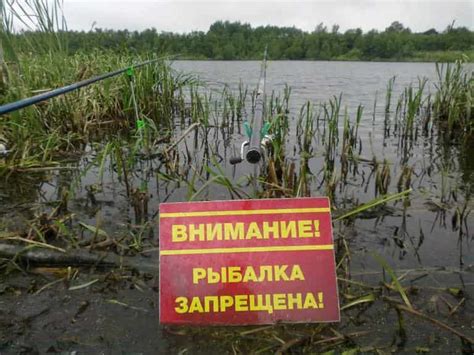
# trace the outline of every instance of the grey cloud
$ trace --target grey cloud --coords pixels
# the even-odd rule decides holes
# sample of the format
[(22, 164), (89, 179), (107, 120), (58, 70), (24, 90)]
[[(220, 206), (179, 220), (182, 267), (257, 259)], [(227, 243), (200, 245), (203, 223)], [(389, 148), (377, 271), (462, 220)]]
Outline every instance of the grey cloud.
[(95, 21), (97, 27), (119, 29), (140, 30), (154, 26), (158, 31), (189, 32), (195, 30), (206, 31), (214, 21), (223, 20), (247, 22), (254, 26), (270, 24), (280, 26), (295, 26), (310, 32), (322, 21), (330, 28), (334, 24), (339, 24), (341, 31), (359, 27), (366, 31), (374, 28), (382, 30), (392, 22), (398, 20), (415, 31), (421, 31), (431, 28), (442, 30), (455, 19), (457, 25), (473, 29), (474, 21), (474, 1), (428, 1), (424, 0), (354, 1), (234, 1), (227, 0), (213, 1), (99, 1), (93, 1), (65, 0), (65, 13), (70, 29), (88, 30)]

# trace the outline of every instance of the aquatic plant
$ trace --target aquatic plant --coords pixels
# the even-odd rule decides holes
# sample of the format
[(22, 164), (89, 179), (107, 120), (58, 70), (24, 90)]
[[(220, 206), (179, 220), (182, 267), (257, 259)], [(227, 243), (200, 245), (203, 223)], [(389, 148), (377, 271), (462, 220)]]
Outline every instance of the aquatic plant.
[(436, 91), (433, 102), (434, 118), (436, 122), (440, 125), (442, 132), (447, 134), (452, 137), (458, 133), (465, 135), (469, 139), (474, 132), (474, 121), (472, 117), (472, 109), (474, 105), (473, 97), (474, 79), (474, 72), (463, 65), (463, 61), (457, 61), (453, 64), (442, 64), (436, 63), (436, 70), (438, 78), (436, 85)]

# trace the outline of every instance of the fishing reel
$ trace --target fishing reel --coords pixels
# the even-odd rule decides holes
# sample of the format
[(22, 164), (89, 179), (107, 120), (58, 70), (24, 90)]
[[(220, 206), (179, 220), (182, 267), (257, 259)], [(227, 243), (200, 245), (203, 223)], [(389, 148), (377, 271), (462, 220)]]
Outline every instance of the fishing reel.
[(244, 141), (241, 146), (240, 151), (240, 156), (235, 157), (231, 157), (229, 161), (231, 165), (235, 165), (240, 163), (245, 160), (251, 164), (257, 164), (262, 161), (264, 162), (267, 158), (268, 154), (268, 150), (272, 143), (273, 139), (271, 135), (265, 134), (261, 140), (259, 146), (257, 145), (250, 146), (250, 141)]

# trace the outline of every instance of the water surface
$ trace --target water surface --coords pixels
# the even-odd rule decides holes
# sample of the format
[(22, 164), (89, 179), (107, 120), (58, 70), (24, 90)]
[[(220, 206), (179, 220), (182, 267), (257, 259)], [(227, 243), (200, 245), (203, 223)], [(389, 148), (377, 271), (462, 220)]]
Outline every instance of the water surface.
[[(396, 100), (408, 85), (419, 86), (418, 78), (425, 77), (429, 80), (425, 94), (433, 92), (437, 77), (433, 63), (395, 63), (272, 61), (267, 64), (267, 93), (282, 93), (287, 85), (291, 88), (289, 120), (290, 132), (286, 138), (285, 155), (288, 163), (294, 162), (298, 173), (301, 162), (301, 151), (296, 130), (300, 107), (308, 101), (314, 104), (314, 115), (321, 114), (321, 104), (342, 93), (341, 128), (346, 110), (352, 126), (358, 105), (365, 107), (358, 132), (357, 161), (352, 163), (345, 183), (338, 183), (333, 204), (334, 213), (339, 214), (381, 195), (375, 190), (377, 172), (386, 166), (390, 174), (388, 193), (396, 193), (404, 169), (412, 169), (410, 198), (364, 213), (349, 223), (335, 222), (335, 239), (347, 241), (351, 257), (344, 260), (348, 274), (344, 277), (377, 285), (383, 279), (382, 268), (373, 257), (376, 252), (404, 276), (403, 283), (421, 287), (421, 295), (412, 299), (420, 308), (447, 287), (461, 288), (467, 298), (460, 312), (450, 319), (454, 326), (472, 334), (472, 326), (468, 320), (473, 311), (472, 296), (474, 282), (473, 271), (472, 233), (474, 219), (469, 214), (461, 221), (455, 220), (460, 212), (471, 210), (470, 193), (473, 182), (472, 147), (443, 141), (436, 127), (430, 127), (428, 134), (418, 130), (412, 139), (406, 140), (395, 127), (394, 115)], [(98, 277), (101, 281), (93, 286), (72, 292), (58, 283), (35, 296), (35, 290), (54, 279), (43, 276), (34, 279), (36, 289), (31, 286), (31, 276), (18, 275), (4, 280), (5, 288), (0, 290), (0, 348), (18, 351), (85, 351), (167, 353), (176, 351), (198, 353), (218, 352), (230, 353), (250, 339), (229, 330), (171, 329), (157, 325), (154, 281), (133, 275), (104, 274), (84, 271), (79, 281), (85, 283)], [(49, 213), (67, 190), (73, 192), (67, 208), (74, 214), (73, 221), (99, 227), (116, 239), (138, 235), (142, 224), (131, 204), (115, 161), (107, 159), (102, 170), (98, 154), (106, 142), (87, 145), (85, 153), (68, 166), (79, 170), (61, 170), (31, 174), (15, 174), (0, 183), (1, 224), (14, 229), (42, 213)], [(219, 169), (245, 193), (253, 196), (252, 186), (245, 182), (254, 169), (245, 162), (235, 167), (228, 163), (244, 139), (241, 120), (228, 127), (221, 127), (222, 119), (218, 109), (211, 116), (211, 124), (188, 136), (173, 154), (173, 165), (154, 159), (137, 159), (130, 182), (134, 189), (144, 188), (149, 199), (147, 217), (151, 226), (155, 225), (159, 203), (169, 201), (185, 201), (213, 177), (203, 168), (206, 163), (216, 173)], [(206, 85), (201, 91), (211, 93), (218, 99), (225, 85), (237, 93), (240, 83), (253, 91), (258, 81), (260, 62), (176, 61), (172, 66), (179, 71), (198, 75)], [(361, 339), (361, 346), (392, 346), (397, 333), (397, 315), (380, 302), (360, 316), (343, 314), (342, 331), (368, 329), (375, 335), (370, 339)], [(325, 121), (315, 126), (308, 163), (308, 196), (326, 195), (324, 173)], [(413, 352), (418, 345), (459, 352), (458, 339), (441, 332), (443, 341), (427, 340), (433, 328), (408, 321), (412, 333), (404, 351)], [(229, 192), (222, 184), (212, 183), (195, 198), (203, 200), (219, 200), (232, 198)], [(387, 81), (396, 76), (389, 118), (390, 132), (386, 132), (385, 98)], [(310, 325), (295, 330), (279, 328), (287, 341), (315, 328)], [(156, 228), (137, 239), (147, 249), (156, 246)], [(259, 346), (273, 338), (269, 332), (265, 338), (257, 333), (250, 338)], [(335, 176), (341, 178), (340, 148), (335, 160)], [(177, 122), (176, 139), (188, 125)], [(341, 297), (351, 293), (341, 281)], [(157, 260), (156, 254), (147, 253), (146, 261)], [(76, 226), (72, 229), (87, 236), (87, 231)], [(446, 297), (453, 304), (460, 301)], [(164, 142), (157, 150), (167, 148)]]

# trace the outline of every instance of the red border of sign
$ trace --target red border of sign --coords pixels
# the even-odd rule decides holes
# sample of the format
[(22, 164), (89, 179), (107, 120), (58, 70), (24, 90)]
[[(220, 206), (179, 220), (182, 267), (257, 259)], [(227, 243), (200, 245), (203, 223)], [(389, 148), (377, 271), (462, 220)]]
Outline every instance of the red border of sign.
[[(217, 218), (227, 220), (236, 216), (217, 216), (222, 211), (239, 211), (239, 220), (244, 220), (249, 217), (245, 211), (260, 210), (302, 209), (310, 207), (324, 209), (325, 213), (319, 211), (319, 217), (325, 225), (321, 230), (321, 237), (317, 244), (329, 244), (334, 245), (332, 234), (332, 226), (330, 214), (330, 202), (328, 198), (322, 197), (315, 198), (302, 198), (246, 200), (191, 202), (176, 202), (160, 204), (160, 235), (164, 235), (163, 231), (165, 220), (162, 215), (184, 214), (177, 218), (192, 223), (192, 221), (205, 223), (207, 221), (211, 222)], [(313, 322), (335, 322), (340, 321), (340, 315), (338, 289), (335, 266), (335, 254), (333, 249), (325, 253), (324, 262), (330, 266), (324, 275), (315, 273), (312, 280), (324, 277), (330, 284), (328, 295), (332, 300), (325, 301), (331, 309), (331, 316), (324, 319), (310, 318), (313, 316), (306, 316), (299, 320), (293, 317), (282, 319), (286, 317), (267, 316), (254, 320), (236, 320), (237, 315), (233, 314), (234, 318), (230, 319), (223, 313), (217, 315), (199, 314), (179, 320), (169, 321), (169, 316), (163, 323), (167, 324), (212, 325), (233, 325), (272, 324), (276, 322), (306, 323)], [(179, 245), (173, 245), (160, 238), (159, 305), (159, 313), (160, 321), (163, 321), (163, 297), (166, 292), (173, 292), (173, 290), (164, 288), (163, 271), (172, 274), (165, 277), (176, 276), (173, 272), (167, 269), (168, 265), (163, 263), (163, 258), (169, 258), (161, 254), (162, 251), (169, 251), (171, 245), (173, 250), (188, 251), (196, 249), (192, 243), (183, 243)], [(276, 260), (278, 255), (283, 260), (291, 259), (296, 260), (314, 258), (314, 251), (300, 251), (296, 253), (289, 251), (275, 251), (270, 254)], [(180, 268), (188, 271), (185, 276), (178, 276), (186, 279), (189, 270), (188, 259), (192, 263), (203, 258), (201, 254), (187, 256), (178, 263)], [(224, 254), (216, 254), (203, 257), (207, 262), (215, 263), (219, 256), (231, 260), (236, 254), (232, 252)], [(228, 241), (223, 243), (217, 243), (218, 249), (235, 247), (240, 241)], [(290, 244), (296, 247), (302, 244), (300, 239), (289, 240)], [(250, 246), (259, 247), (259, 241), (251, 241)], [(201, 212), (211, 212), (207, 217), (200, 216)], [(270, 216), (270, 218), (276, 218), (281, 215)], [(220, 292), (211, 287), (212, 292)], [(266, 288), (255, 287), (257, 290)], [(318, 258), (323, 253), (319, 252)], [(169, 216), (166, 220), (172, 220)], [(249, 214), (255, 216), (260, 214)], [(303, 243), (307, 243), (307, 239)]]

